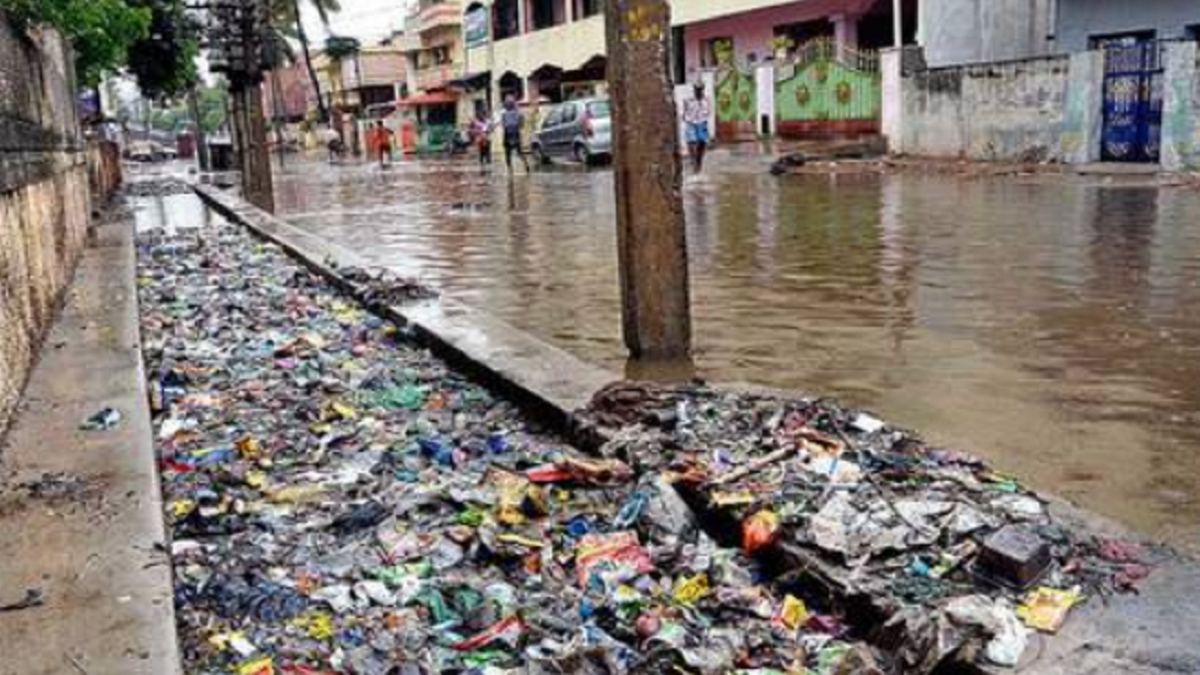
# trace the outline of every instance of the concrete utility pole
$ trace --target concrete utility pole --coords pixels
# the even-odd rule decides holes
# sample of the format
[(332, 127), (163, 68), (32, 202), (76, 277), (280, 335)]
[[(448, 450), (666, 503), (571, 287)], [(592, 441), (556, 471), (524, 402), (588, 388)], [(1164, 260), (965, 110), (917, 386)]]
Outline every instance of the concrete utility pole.
[(672, 360), (690, 356), (691, 328), (686, 234), (681, 195), (681, 163), (677, 114), (670, 74), (670, 11), (667, 0), (607, 0), (607, 49), (609, 57), (607, 76), (613, 108), (614, 130), (614, 178), (617, 204), (618, 252), (623, 308), (624, 340), (633, 358)]
[(269, 28), (269, 5), (267, 0), (211, 0), (209, 10), (213, 17), (210, 32), (210, 70), (225, 73), (229, 79), (231, 116), (244, 195), (247, 200), (265, 210), (274, 212), (272, 175), (262, 102), (262, 89), (265, 43), (262, 37)]
[(893, 46), (898, 48), (903, 46), (903, 23), (902, 0), (893, 0)]
[(259, 80), (231, 81), (231, 98), (234, 112), (233, 121), (236, 129), (235, 137), (239, 144), (238, 155), (242, 178), (243, 195), (248, 201), (269, 212), (274, 212), (272, 174), (262, 101), (261, 77)]

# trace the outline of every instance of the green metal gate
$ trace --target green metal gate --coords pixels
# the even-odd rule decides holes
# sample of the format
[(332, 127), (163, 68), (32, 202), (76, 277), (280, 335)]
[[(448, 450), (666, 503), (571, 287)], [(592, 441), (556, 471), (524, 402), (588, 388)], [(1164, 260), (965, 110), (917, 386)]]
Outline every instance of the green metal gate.
[(882, 96), (878, 53), (847, 48), (832, 40), (823, 38), (806, 43), (797, 52), (794, 57), (776, 66), (775, 100), (777, 129), (782, 137), (821, 137), (875, 133), (879, 131)]
[(716, 105), (717, 133), (719, 140), (734, 140), (754, 136), (757, 116), (757, 88), (754, 74), (740, 71), (735, 66), (727, 65), (716, 72)]

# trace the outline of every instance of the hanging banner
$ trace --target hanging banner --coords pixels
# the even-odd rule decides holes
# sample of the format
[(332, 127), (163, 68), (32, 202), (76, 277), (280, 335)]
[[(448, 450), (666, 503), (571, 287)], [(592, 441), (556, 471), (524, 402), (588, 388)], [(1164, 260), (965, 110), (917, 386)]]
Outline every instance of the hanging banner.
[(489, 11), (485, 8), (480, 8), (467, 13), (464, 18), (464, 34), (465, 44), (467, 48), (471, 48), (487, 43), (489, 36)]

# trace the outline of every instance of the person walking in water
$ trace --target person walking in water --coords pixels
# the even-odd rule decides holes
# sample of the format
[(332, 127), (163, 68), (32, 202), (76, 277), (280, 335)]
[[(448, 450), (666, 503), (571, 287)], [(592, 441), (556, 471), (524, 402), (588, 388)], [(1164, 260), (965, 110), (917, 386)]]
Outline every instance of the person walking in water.
[(701, 81), (694, 84), (694, 96), (684, 101), (683, 118), (686, 127), (685, 132), (686, 140), (695, 175), (702, 171), (706, 152), (710, 141), (709, 121), (711, 114), (711, 106), (705, 95), (705, 86)]
[(480, 168), (484, 168), (492, 163), (492, 148), (491, 137), (493, 125), (486, 108), (480, 107), (471, 123), (470, 130), (470, 136), (478, 151)]
[(502, 129), (506, 165), (510, 174), (513, 170), (513, 155), (514, 151), (521, 159), (528, 174), (529, 170), (528, 161), (522, 150), (522, 129), (525, 121), (523, 113), (519, 109), (514, 95), (508, 94), (504, 101), (504, 109), (500, 116), (500, 125)]
[(373, 147), (374, 151), (378, 153), (381, 168), (385, 168), (390, 165), (392, 157), (392, 144), (391, 133), (382, 120), (376, 122), (369, 141)]

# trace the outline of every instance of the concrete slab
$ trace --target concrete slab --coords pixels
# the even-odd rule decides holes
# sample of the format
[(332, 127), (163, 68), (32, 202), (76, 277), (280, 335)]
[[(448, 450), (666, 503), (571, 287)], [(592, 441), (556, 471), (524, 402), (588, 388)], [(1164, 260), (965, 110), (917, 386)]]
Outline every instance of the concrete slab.
[[(0, 455), (0, 606), (10, 604), (36, 588), (45, 600), (42, 605), (16, 611), (0, 611), (0, 675), (85, 674), (172, 675), (180, 671), (174, 622), (171, 571), (164, 550), (165, 534), (139, 342), (132, 222), (102, 223), (84, 255), (60, 317), (53, 328), (27, 388), (23, 405)], [(81, 431), (79, 423), (106, 406), (118, 409), (124, 419), (111, 431)]]

